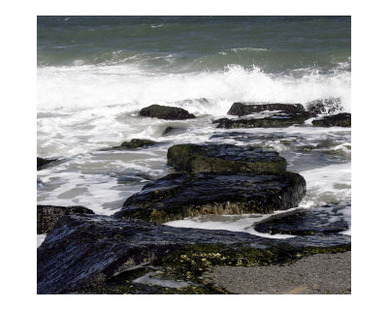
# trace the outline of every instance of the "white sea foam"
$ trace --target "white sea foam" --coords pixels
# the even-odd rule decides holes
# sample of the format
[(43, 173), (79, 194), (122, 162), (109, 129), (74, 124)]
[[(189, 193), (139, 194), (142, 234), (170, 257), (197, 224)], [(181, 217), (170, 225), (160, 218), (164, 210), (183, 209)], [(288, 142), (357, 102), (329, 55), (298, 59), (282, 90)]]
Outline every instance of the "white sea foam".
[(343, 201), (350, 201), (351, 197), (351, 166), (350, 162), (345, 164), (337, 164), (299, 172), (305, 178), (307, 185), (307, 200), (312, 200), (315, 204), (320, 205), (326, 203), (333, 203)]
[[(207, 106), (207, 112), (212, 115), (218, 116), (226, 113), (232, 102), (241, 101), (300, 103), (304, 104), (317, 98), (339, 97), (347, 110), (350, 110), (350, 73), (341, 73), (334, 75), (323, 75), (311, 73), (299, 79), (288, 76), (277, 76), (264, 73), (258, 68), (254, 67), (249, 70), (237, 65), (230, 65), (222, 72), (206, 72), (169, 74), (146, 70), (138, 65), (130, 64), (107, 66), (51, 67), (38, 67), (38, 110), (43, 111), (59, 109), (66, 111), (76, 111), (80, 109), (101, 106), (111, 106), (125, 104), (128, 111), (137, 110), (147, 105), (154, 104), (178, 102), (187, 99), (206, 98), (225, 102), (221, 110), (219, 106)], [(189, 112), (196, 113), (202, 112), (193, 107), (189, 106)]]
[[(259, 68), (245, 69), (241, 66), (231, 65), (223, 71), (214, 72), (181, 73), (169, 74), (148, 70), (138, 65), (127, 64), (111, 66), (38, 67), (38, 156), (63, 159), (60, 164), (38, 171), (38, 202), (42, 204), (65, 205), (82, 205), (92, 209), (99, 214), (111, 214), (118, 210), (129, 196), (139, 191), (146, 182), (163, 176), (169, 172), (166, 162), (167, 148), (173, 144), (207, 142), (213, 134), (224, 132), (215, 128), (212, 119), (226, 116), (232, 102), (269, 102), (304, 103), (319, 98), (340, 97), (346, 108), (350, 102), (350, 74), (344, 73), (330, 75), (308, 74), (298, 79), (287, 76), (265, 74)], [(300, 172), (307, 180), (308, 192), (307, 199), (302, 205), (316, 204), (350, 198), (350, 164)], [(314, 143), (317, 138), (335, 134), (339, 137), (343, 134), (349, 135), (349, 128), (288, 127), (283, 128), (235, 129), (242, 132), (253, 133), (259, 138), (261, 134), (286, 134), (296, 141), (301, 137), (308, 142)], [(153, 118), (142, 118), (137, 116), (140, 109), (151, 104), (162, 104), (181, 107), (196, 115), (196, 119), (181, 121), (170, 121)], [(172, 225), (186, 225), (211, 229), (224, 229), (258, 234), (252, 229), (252, 222), (259, 220), (249, 216), (237, 219), (232, 223), (188, 219)], [(150, 149), (119, 152), (95, 151), (114, 146), (134, 138), (152, 139), (162, 144)], [(287, 150), (279, 139), (268, 139), (268, 146), (280, 152)], [(334, 150), (348, 151), (349, 142), (345, 140), (334, 146)], [(161, 134), (169, 126), (181, 129), (171, 136)], [(247, 142), (223, 138), (223, 143), (245, 144)]]
[(231, 215), (209, 215), (190, 218), (186, 218), (182, 220), (172, 221), (164, 224), (171, 227), (192, 228), (214, 230), (224, 230), (236, 232), (243, 232), (262, 237), (276, 239), (285, 239), (295, 237), (291, 235), (275, 234), (274, 235), (257, 232), (254, 228), (254, 224), (261, 222), (272, 216), (297, 210), (299, 208), (294, 208), (284, 211), (276, 211), (270, 214), (253, 214)]
[(37, 247), (41, 247), (40, 246), (44, 241), (47, 235), (48, 234), (38, 234), (37, 237)]
[[(298, 79), (287, 76), (276, 76), (263, 73), (258, 67), (248, 70), (236, 65), (231, 65), (222, 72), (178, 73), (174, 74), (158, 73), (133, 64), (111, 66), (93, 66), (89, 65), (68, 67), (38, 67), (38, 153), (44, 156), (68, 156), (91, 150), (134, 137), (152, 137), (156, 126), (164, 122), (134, 117), (141, 108), (153, 104), (163, 104), (182, 107), (198, 117), (209, 115), (216, 118), (225, 116), (233, 102), (263, 102), (306, 103), (317, 98), (340, 97), (346, 109), (350, 110), (350, 74), (327, 75), (311, 74)], [(205, 98), (209, 100), (194, 100), (198, 98)]]
[(232, 48), (231, 51), (235, 53), (238, 53), (240, 51), (247, 51), (262, 52), (266, 52), (270, 51), (269, 49), (265, 48), (260, 48), (248, 47), (245, 47), (241, 48)]

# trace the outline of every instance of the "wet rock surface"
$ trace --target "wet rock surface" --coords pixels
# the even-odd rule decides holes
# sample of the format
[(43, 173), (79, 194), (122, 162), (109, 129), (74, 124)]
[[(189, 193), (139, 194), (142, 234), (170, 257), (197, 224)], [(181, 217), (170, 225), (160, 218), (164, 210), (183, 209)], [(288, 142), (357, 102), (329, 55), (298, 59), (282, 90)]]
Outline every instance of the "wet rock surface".
[(236, 102), (231, 107), (227, 114), (240, 116), (263, 112), (264, 111), (281, 111), (292, 114), (305, 112), (304, 107), (300, 104), (293, 104), (271, 103), (257, 103), (259, 104), (251, 103), (244, 103)]
[(321, 119), (313, 120), (312, 122), (313, 126), (324, 127), (331, 127), (335, 126), (344, 127), (351, 127), (351, 114), (349, 113), (340, 113), (333, 115), (327, 116)]
[(138, 148), (151, 146), (157, 144), (157, 142), (151, 140), (143, 139), (133, 139), (130, 141), (125, 141), (119, 146), (113, 147), (113, 149), (133, 149)]
[(227, 232), (218, 233), (200, 230), (180, 229), (151, 223), (134, 219), (120, 220), (105, 216), (73, 216), (62, 217), (54, 231), (47, 236), (44, 242), (38, 250), (38, 293), (60, 293), (73, 292), (85, 288), (91, 289), (99, 286), (116, 273), (124, 271), (131, 267), (148, 263), (169, 252), (190, 244), (210, 243), (236, 244), (246, 241), (253, 241), (258, 239), (250, 235)]
[[(134, 219), (122, 220), (107, 216), (91, 215), (69, 215), (61, 218), (38, 249), (38, 294), (88, 293), (209, 293), (213, 292), (224, 293), (227, 292), (201, 280), (201, 275), (209, 266), (262, 266), (290, 262), (305, 256), (318, 253), (331, 253), (350, 251), (350, 238), (345, 236), (337, 237), (327, 236), (327, 242), (323, 244), (313, 236), (293, 238), (287, 242), (262, 238), (244, 233), (224, 231), (210, 231), (198, 229), (175, 228)], [(183, 288), (167, 289), (161, 284), (143, 283), (135, 280), (156, 268), (160, 271), (159, 279), (188, 282)]]
[(191, 173), (210, 172), (250, 172), (272, 174), (281, 174), (286, 172), (286, 160), (279, 156), (278, 152), (265, 151), (261, 148), (248, 146), (239, 146), (224, 144), (207, 144), (201, 145), (189, 144), (173, 145), (168, 150), (167, 159), (169, 165), (174, 167), (178, 171), (182, 171)]
[(254, 226), (255, 230), (261, 233), (278, 234), (303, 235), (320, 235), (335, 234), (349, 230), (349, 224), (345, 219), (345, 215), (350, 212), (350, 203), (341, 203), (337, 204), (332, 204), (305, 210), (300, 210), (297, 212), (292, 214), (270, 219), (267, 221), (259, 223)]
[(304, 123), (308, 119), (312, 116), (307, 112), (301, 112), (303, 113), (287, 114), (277, 114), (269, 117), (259, 118), (239, 119), (235, 119), (223, 118), (213, 121), (217, 124), (217, 128), (229, 129), (246, 128), (274, 128), (289, 127), (295, 125), (300, 125)]
[(61, 206), (41, 205), (37, 205), (37, 234), (46, 234), (51, 231), (57, 222), (60, 218), (66, 215), (79, 214), (94, 214), (93, 210), (80, 206), (73, 206), (67, 207)]
[(157, 105), (152, 105), (150, 106), (142, 109), (139, 113), (140, 116), (149, 117), (155, 117), (160, 119), (173, 120), (181, 120), (194, 118), (196, 117), (192, 114), (181, 108), (165, 106)]
[(215, 174), (204, 173), (196, 174), (172, 174), (146, 185), (141, 192), (130, 197), (126, 200), (121, 211), (116, 213), (115, 217), (138, 218), (159, 223), (182, 219), (188, 216), (194, 216), (208, 214), (268, 213), (277, 210), (283, 210), (296, 207), (305, 194), (306, 188), (305, 180), (299, 174), (288, 172), (281, 175), (260, 175), (252, 173)]

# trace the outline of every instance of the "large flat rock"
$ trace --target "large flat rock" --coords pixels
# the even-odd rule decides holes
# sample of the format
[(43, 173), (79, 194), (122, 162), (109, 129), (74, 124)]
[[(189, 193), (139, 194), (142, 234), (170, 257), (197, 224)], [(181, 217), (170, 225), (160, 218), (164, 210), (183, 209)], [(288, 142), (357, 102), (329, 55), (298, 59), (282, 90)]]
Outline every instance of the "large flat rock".
[[(330, 241), (324, 245), (314, 240), (314, 236), (292, 238), (286, 241), (262, 238), (245, 233), (170, 227), (134, 219), (116, 219), (108, 216), (90, 215), (69, 215), (61, 218), (38, 249), (37, 258), (37, 294), (98, 293), (164, 293), (172, 290), (166, 289), (167, 281), (161, 281), (156, 285), (145, 285), (133, 280), (139, 277), (145, 267), (156, 268), (170, 280), (174, 279), (195, 282), (193, 290), (199, 291), (198, 283), (202, 272), (211, 266), (260, 266), (278, 263), (285, 263), (313, 253), (327, 253), (348, 251), (350, 247), (350, 238), (345, 236), (330, 237)], [(184, 293), (175, 289), (176, 293)]]
[(286, 172), (286, 160), (276, 152), (272, 151), (265, 151), (258, 147), (246, 146), (240, 146), (224, 144), (205, 144), (201, 145), (191, 144), (183, 144), (170, 147), (167, 154), (168, 164), (179, 171), (192, 173), (209, 172), (252, 172), (264, 174), (281, 174)]
[(172, 174), (146, 185), (142, 191), (128, 198), (125, 202), (123, 208), (114, 216), (124, 218), (137, 218), (158, 223), (182, 219), (186, 217), (210, 214), (270, 213), (276, 210), (284, 210), (296, 207), (306, 193), (306, 183), (303, 177), (295, 173), (287, 172), (282, 175), (260, 175), (252, 173), (211, 174), (207, 173), (193, 174)]
[(216, 244), (221, 243), (226, 246), (230, 246), (248, 242), (256, 242), (256, 248), (263, 248), (268, 247), (268, 242), (257, 237), (242, 233), (237, 233), (222, 231), (210, 231), (195, 229), (176, 228), (133, 219), (121, 220), (106, 216), (81, 216), (74, 215), (64, 217), (59, 221), (56, 227), (46, 238), (44, 242), (38, 249), (38, 294), (53, 294), (75, 292), (85, 290), (92, 290), (98, 287), (115, 274), (153, 261), (185, 246), (196, 244)]

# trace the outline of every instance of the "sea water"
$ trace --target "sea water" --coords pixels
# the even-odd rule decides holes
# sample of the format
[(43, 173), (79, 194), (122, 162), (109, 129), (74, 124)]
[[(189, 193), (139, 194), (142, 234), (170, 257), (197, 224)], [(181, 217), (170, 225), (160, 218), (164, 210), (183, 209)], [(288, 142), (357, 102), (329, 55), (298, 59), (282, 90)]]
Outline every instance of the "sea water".
[[(130, 17), (40, 16), (38, 20), (37, 72), (38, 76), (37, 152), (39, 157), (58, 159), (57, 163), (38, 171), (38, 203), (63, 206), (82, 205), (100, 214), (110, 215), (119, 210), (127, 198), (140, 190), (144, 185), (173, 171), (167, 164), (166, 154), (169, 147), (175, 144), (213, 142), (261, 146), (266, 149), (278, 151), (288, 162), (288, 170), (300, 173), (307, 181), (307, 194), (300, 205), (300, 209), (351, 200), (351, 128), (317, 128), (311, 126), (311, 119), (305, 125), (286, 128), (219, 129), (211, 122), (218, 118), (231, 116), (226, 114), (234, 102), (300, 103), (305, 106), (312, 100), (338, 97), (343, 111), (351, 112), (350, 86), (351, 82), (350, 17), (204, 17)], [(257, 214), (236, 216), (207, 216), (168, 223), (166, 225), (244, 231), (255, 234), (252, 225), (268, 216)], [(180, 107), (195, 115), (195, 120), (171, 121), (138, 117), (140, 109), (153, 104)], [(103, 150), (134, 138), (150, 139), (161, 143), (149, 148), (120, 151)], [(170, 134), (162, 135), (168, 126), (180, 129)], [(350, 209), (346, 216), (350, 223)]]

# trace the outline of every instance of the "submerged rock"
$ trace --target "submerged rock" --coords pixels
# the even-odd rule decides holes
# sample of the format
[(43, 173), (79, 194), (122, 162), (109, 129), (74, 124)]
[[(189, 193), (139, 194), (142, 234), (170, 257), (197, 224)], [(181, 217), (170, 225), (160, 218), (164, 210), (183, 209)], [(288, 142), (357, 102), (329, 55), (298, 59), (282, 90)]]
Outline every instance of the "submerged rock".
[(146, 139), (133, 139), (129, 141), (125, 141), (119, 146), (115, 146), (113, 147), (100, 149), (99, 151), (106, 151), (125, 150), (133, 150), (139, 148), (143, 148), (151, 146), (158, 144), (158, 142)]
[(151, 106), (141, 109), (141, 110), (139, 114), (140, 116), (151, 117), (155, 117), (160, 119), (173, 120), (181, 120), (194, 118), (196, 117), (192, 114), (181, 108), (165, 106), (155, 105), (151, 105)]
[(56, 159), (47, 159), (39, 157), (37, 157), (37, 169), (39, 170), (45, 167), (42, 167), (52, 162), (56, 161)]
[(201, 273), (210, 266), (220, 265), (229, 266), (255, 266), (289, 262), (298, 258), (315, 253), (329, 253), (350, 251), (350, 237), (340, 236), (331, 239), (329, 247), (324, 247), (314, 241), (313, 237), (293, 238), (286, 242), (262, 238), (245, 233), (169, 227), (134, 219), (120, 220), (108, 216), (90, 215), (63, 216), (38, 249), (37, 258), (37, 294), (94, 293), (166, 293), (166, 288), (161, 286), (140, 284), (133, 280), (149, 271), (144, 266), (161, 268), (160, 272), (164, 273), (169, 280), (197, 281), (191, 289), (172, 291), (178, 293), (209, 292), (202, 289), (206, 286), (200, 279)]
[(60, 218), (66, 215), (77, 214), (93, 214), (95, 213), (91, 210), (81, 206), (77, 206), (65, 207), (61, 206), (41, 205), (37, 205), (37, 234), (46, 234), (51, 231), (57, 222)]
[(346, 214), (350, 213), (350, 203), (341, 203), (339, 204), (331, 204), (323, 206), (299, 211), (295, 213), (281, 216), (259, 223), (254, 226), (255, 230), (261, 233), (299, 235), (303, 236), (308, 235), (324, 235), (342, 232), (349, 230), (349, 224), (346, 218)]
[(186, 128), (182, 127), (177, 127), (167, 126), (162, 133), (162, 136), (168, 136), (182, 133), (186, 131)]
[(351, 114), (349, 113), (339, 113), (341, 114), (330, 115), (332, 116), (327, 116), (321, 119), (313, 120), (312, 123), (314, 126), (321, 127), (331, 127), (335, 126), (344, 127), (351, 127)]
[(217, 128), (231, 129), (244, 128), (270, 128), (287, 127), (295, 125), (302, 124), (312, 116), (307, 112), (300, 113), (280, 115), (275, 115), (270, 117), (260, 118), (236, 119), (222, 118), (214, 121), (214, 123), (218, 123)]
[(168, 165), (172, 166), (177, 170), (191, 173), (208, 172), (250, 172), (272, 174), (281, 174), (286, 172), (286, 160), (276, 152), (264, 151), (261, 148), (248, 146), (239, 146), (224, 144), (206, 144), (202, 145), (190, 144), (183, 144), (179, 145), (175, 145), (169, 148), (167, 153)]
[(300, 104), (293, 104), (271, 103), (264, 103), (258, 104), (244, 103), (236, 102), (231, 107), (227, 114), (232, 115), (236, 115), (240, 116), (263, 112), (264, 111), (282, 111), (290, 114), (301, 113), (305, 112), (304, 107)]
[(143, 187), (142, 191), (128, 198), (119, 212), (115, 213), (114, 217), (125, 218), (137, 218), (158, 223), (182, 219), (189, 216), (211, 214), (271, 213), (276, 210), (283, 210), (296, 207), (306, 193), (306, 183), (303, 177), (295, 173), (287, 172), (282, 175), (260, 175), (252, 173), (211, 174), (207, 173), (193, 174), (170, 174)]
[(307, 110), (308, 110), (310, 114), (315, 115), (315, 116), (321, 114), (329, 114), (338, 113), (338, 112), (343, 110), (343, 108), (341, 104), (341, 99), (339, 98), (326, 98), (324, 99), (318, 99), (307, 103)]
[(157, 142), (151, 140), (143, 139), (133, 139), (129, 142), (125, 141), (119, 146), (113, 147), (113, 149), (131, 149), (150, 146), (157, 144)]

